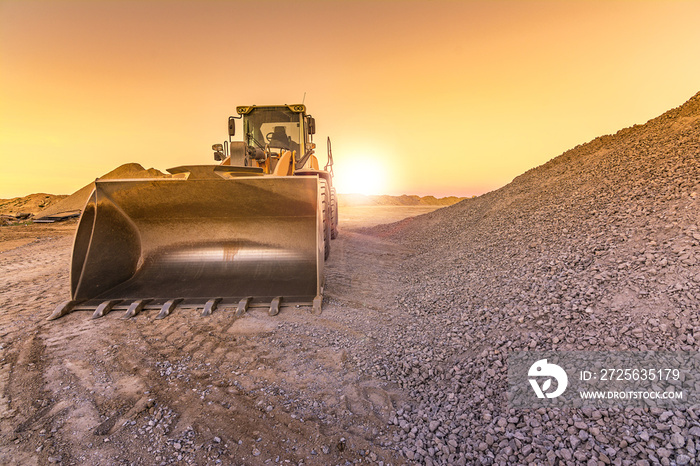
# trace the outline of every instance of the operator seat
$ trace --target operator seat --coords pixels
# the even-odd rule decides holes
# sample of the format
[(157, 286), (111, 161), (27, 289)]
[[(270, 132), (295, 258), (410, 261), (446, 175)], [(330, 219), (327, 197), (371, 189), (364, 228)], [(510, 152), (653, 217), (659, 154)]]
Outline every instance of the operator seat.
[(287, 134), (284, 126), (275, 126), (269, 143), (270, 147), (278, 147), (286, 149), (290, 149), (290, 138)]

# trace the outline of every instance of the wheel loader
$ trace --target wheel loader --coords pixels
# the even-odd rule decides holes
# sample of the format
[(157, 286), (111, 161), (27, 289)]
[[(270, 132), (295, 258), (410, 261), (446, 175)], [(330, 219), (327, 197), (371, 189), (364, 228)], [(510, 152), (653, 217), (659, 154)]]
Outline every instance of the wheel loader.
[[(75, 310), (91, 310), (95, 319), (115, 310), (124, 310), (123, 318), (132, 318), (144, 310), (158, 310), (157, 319), (164, 318), (177, 309), (201, 309), (202, 315), (208, 315), (218, 309), (234, 309), (238, 316), (251, 307), (266, 307), (273, 316), (284, 306), (311, 306), (313, 313), (321, 313), (324, 282), (324, 260), (328, 257), (331, 239), (337, 237), (338, 213), (337, 199), (333, 183), (333, 158), (328, 138), (328, 163), (320, 170), (313, 140), (315, 121), (303, 105), (259, 106), (237, 106), (237, 115), (228, 118), (228, 141), (212, 146), (218, 165), (194, 165), (171, 168), (169, 178), (97, 180), (78, 223), (73, 246), (70, 274), (71, 299), (59, 305), (49, 317), (51, 321)], [(234, 141), (237, 120), (241, 120), (242, 141)]]

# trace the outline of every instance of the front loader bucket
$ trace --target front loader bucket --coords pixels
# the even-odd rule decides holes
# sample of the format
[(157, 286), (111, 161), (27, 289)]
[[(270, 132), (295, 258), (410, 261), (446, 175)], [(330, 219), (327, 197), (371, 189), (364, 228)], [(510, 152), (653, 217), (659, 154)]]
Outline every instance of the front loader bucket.
[(323, 229), (317, 177), (242, 176), (227, 178), (213, 177), (196, 179), (98, 180), (81, 217), (74, 242), (70, 278), (72, 299), (60, 306), (48, 319), (53, 319), (77, 309), (95, 309), (94, 317), (99, 317), (114, 309), (125, 309), (129, 318), (143, 309), (161, 309), (159, 317), (164, 317), (176, 307), (202, 308), (208, 314), (218, 306), (237, 306), (240, 313), (250, 306), (270, 306), (270, 313), (276, 313), (281, 305), (313, 305), (316, 312), (320, 311), (323, 281)]

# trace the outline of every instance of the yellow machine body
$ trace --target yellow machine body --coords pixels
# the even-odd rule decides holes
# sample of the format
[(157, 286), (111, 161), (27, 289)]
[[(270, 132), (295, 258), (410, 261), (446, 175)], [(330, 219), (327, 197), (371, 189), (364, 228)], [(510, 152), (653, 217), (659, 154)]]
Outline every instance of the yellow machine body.
[[(75, 310), (93, 310), (93, 317), (100, 317), (113, 310), (122, 309), (129, 318), (146, 309), (159, 309), (158, 318), (165, 317), (178, 308), (199, 308), (206, 315), (219, 308), (235, 307), (238, 315), (252, 306), (268, 306), (272, 315), (278, 313), (281, 306), (311, 306), (314, 312), (320, 312), (324, 285), (324, 264), (337, 223), (337, 205), (333, 211), (332, 170), (320, 170), (310, 138), (315, 124), (303, 106), (253, 107), (238, 107), (246, 134), (242, 142), (229, 142), (230, 152), (214, 155), (223, 162), (219, 165), (194, 165), (169, 169), (172, 178), (98, 180), (80, 218), (74, 241), (70, 276), (71, 299), (60, 305), (48, 319), (55, 319)], [(282, 128), (299, 130), (283, 142), (274, 140), (283, 136)], [(269, 129), (266, 144), (254, 139)]]

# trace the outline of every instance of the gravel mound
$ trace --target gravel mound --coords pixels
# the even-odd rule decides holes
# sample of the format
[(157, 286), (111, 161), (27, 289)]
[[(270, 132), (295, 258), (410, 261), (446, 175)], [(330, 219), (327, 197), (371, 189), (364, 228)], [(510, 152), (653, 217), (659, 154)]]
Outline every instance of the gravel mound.
[(700, 92), (683, 105), (647, 122), (581, 145), (520, 176), (501, 189), (422, 216), (365, 231), (400, 243), (417, 252), (404, 261), (399, 276), (405, 287), (396, 304), (416, 319), (386, 338), (387, 353), (364, 367), (372, 375), (395, 382), (410, 392), (413, 402), (393, 417), (401, 453), (411, 462), (431, 464), (499, 463), (688, 464), (697, 458), (700, 433), (700, 405), (671, 410), (620, 405), (598, 410), (566, 408), (510, 411), (506, 403), (508, 353), (527, 350), (650, 350), (697, 351), (700, 338), (700, 198)]

